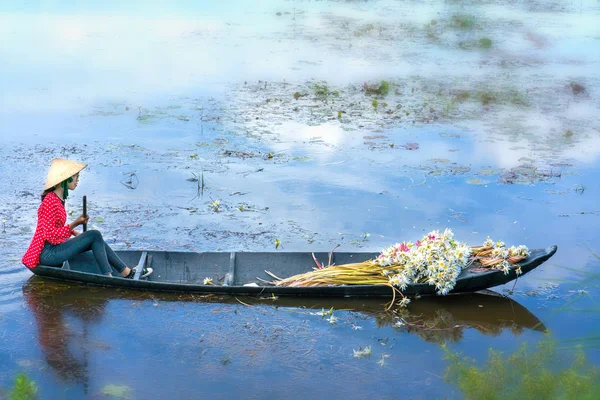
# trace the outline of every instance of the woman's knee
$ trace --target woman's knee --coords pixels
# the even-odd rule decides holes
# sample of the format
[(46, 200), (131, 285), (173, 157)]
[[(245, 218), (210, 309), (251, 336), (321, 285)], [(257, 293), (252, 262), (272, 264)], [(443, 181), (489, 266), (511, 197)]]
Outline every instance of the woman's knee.
[(101, 232), (97, 230), (90, 230), (86, 232), (85, 233), (94, 241), (102, 241), (103, 239)]

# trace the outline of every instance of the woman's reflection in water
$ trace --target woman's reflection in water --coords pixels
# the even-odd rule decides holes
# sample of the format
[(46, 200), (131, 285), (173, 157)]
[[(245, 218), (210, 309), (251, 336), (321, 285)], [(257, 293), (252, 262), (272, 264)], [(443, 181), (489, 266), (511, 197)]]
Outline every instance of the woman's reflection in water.
[(62, 284), (57, 285), (31, 278), (23, 287), (24, 298), (35, 319), (37, 327), (37, 339), (41, 351), (46, 361), (55, 373), (66, 383), (83, 384), (84, 394), (88, 389), (88, 353), (90, 344), (88, 340), (88, 326), (100, 321), (108, 299), (99, 297), (86, 297), (78, 290), (79, 296), (68, 295), (69, 286)]

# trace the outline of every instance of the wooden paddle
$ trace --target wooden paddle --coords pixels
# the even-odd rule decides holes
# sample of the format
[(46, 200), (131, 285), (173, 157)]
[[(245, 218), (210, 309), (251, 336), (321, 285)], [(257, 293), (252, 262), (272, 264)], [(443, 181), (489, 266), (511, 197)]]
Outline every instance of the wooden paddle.
[[(87, 200), (85, 194), (83, 197), (83, 214), (85, 218), (87, 215)], [(84, 233), (87, 229), (87, 223), (84, 223), (83, 226), (83, 231)]]

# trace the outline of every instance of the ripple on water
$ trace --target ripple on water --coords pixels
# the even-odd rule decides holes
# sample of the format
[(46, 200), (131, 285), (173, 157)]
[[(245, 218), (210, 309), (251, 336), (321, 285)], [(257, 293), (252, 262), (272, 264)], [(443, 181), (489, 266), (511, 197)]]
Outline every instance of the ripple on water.
[(0, 266), (0, 314), (4, 314), (15, 310), (20, 306), (23, 296), (21, 288), (22, 284), (31, 276), (31, 272), (24, 267), (4, 266)]

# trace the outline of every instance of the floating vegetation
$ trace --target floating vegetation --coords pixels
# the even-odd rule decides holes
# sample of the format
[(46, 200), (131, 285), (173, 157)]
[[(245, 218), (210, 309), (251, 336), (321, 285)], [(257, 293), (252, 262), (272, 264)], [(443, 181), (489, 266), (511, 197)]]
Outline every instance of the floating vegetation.
[(145, 114), (137, 117), (137, 121), (140, 123), (145, 124), (150, 124), (155, 123), (157, 119), (155, 115)]
[(584, 354), (581, 350), (571, 356), (562, 356), (556, 349), (557, 343), (547, 334), (546, 339), (538, 343), (535, 351), (530, 351), (525, 343), (512, 355), (506, 357), (500, 352), (490, 348), (485, 366), (478, 366), (474, 360), (451, 351), (443, 344), (442, 348), (449, 365), (446, 370), (445, 379), (458, 387), (467, 399), (568, 399), (591, 399), (600, 398), (600, 375), (598, 369), (589, 365), (586, 361)]
[(227, 355), (220, 358), (220, 361), (222, 365), (227, 365), (231, 363), (231, 356)]
[(295, 161), (302, 162), (306, 162), (311, 161), (311, 158), (309, 157), (296, 157), (298, 156), (291, 158)]
[(489, 176), (498, 175), (502, 173), (502, 170), (498, 169), (488, 168), (482, 168), (476, 173), (479, 175), (485, 176)]
[(479, 46), (484, 49), (488, 49), (492, 47), (492, 40), (488, 38), (483, 38), (479, 39)]
[(355, 31), (354, 31), (353, 35), (356, 37), (362, 37), (371, 35), (377, 32), (381, 35), (383, 32), (385, 28), (382, 26), (380, 26), (376, 29), (375, 25), (369, 23), (362, 26)]
[(378, 362), (378, 363), (381, 367), (385, 366), (386, 362), (385, 361), (389, 356), (389, 354), (383, 353), (381, 358)]
[(212, 208), (214, 212), (219, 212), (220, 210), (220, 200), (214, 200), (211, 204), (211, 208)]
[(571, 82), (569, 85), (572, 90), (573, 94), (578, 95), (581, 93), (585, 93), (586, 91), (585, 87), (584, 86), (580, 84), (575, 82)]
[[(330, 89), (327, 85), (326, 83), (316, 83), (311, 86), (311, 87), (314, 91), (314, 92), (317, 97), (324, 98), (332, 96), (335, 97), (339, 96), (339, 91), (336, 90), (332, 91)], [(296, 97), (296, 95), (293, 96)]]
[(488, 38), (482, 38), (478, 40), (473, 39), (471, 40), (461, 40), (458, 42), (458, 46), (462, 49), (467, 50), (471, 50), (477, 48), (484, 49), (486, 50), (491, 48), (493, 44), (492, 40)]
[(365, 348), (359, 347), (359, 349), (353, 349), (353, 356), (356, 358), (369, 358), (372, 353), (372, 351), (371, 346), (366, 346)]
[(453, 26), (460, 29), (469, 30), (474, 28), (475, 26), (476, 19), (473, 15), (467, 14), (456, 14), (452, 16), (452, 26)]
[(129, 395), (132, 390), (131, 388), (125, 385), (108, 384), (102, 388), (101, 395), (115, 398), (124, 400), (129, 399)]
[(417, 150), (419, 149), (419, 145), (418, 143), (410, 142), (400, 146), (401, 147), (407, 150)]
[(332, 306), (330, 309), (326, 310), (323, 308), (318, 312), (312, 312), (309, 314), (314, 315), (320, 316), (323, 318), (327, 316), (333, 315), (334, 309)]
[(474, 178), (472, 179), (468, 179), (467, 182), (468, 184), (473, 185), (484, 185), (488, 183), (489, 182), (480, 179)]
[(18, 374), (14, 381), (14, 385), (11, 390), (9, 396), (9, 400), (37, 400), (38, 398), (37, 393), (38, 389), (35, 383), (24, 374)]
[(380, 85), (379, 86), (375, 88), (370, 86), (365, 82), (363, 86), (365, 91), (365, 94), (372, 94), (381, 96), (385, 96), (388, 95), (389, 91), (389, 83), (386, 81), (382, 81)]

